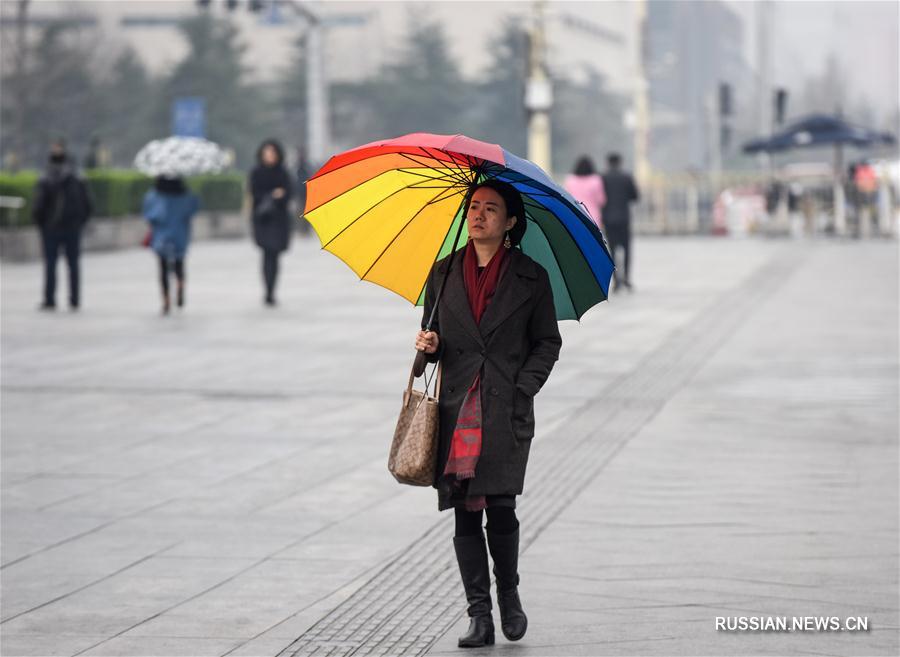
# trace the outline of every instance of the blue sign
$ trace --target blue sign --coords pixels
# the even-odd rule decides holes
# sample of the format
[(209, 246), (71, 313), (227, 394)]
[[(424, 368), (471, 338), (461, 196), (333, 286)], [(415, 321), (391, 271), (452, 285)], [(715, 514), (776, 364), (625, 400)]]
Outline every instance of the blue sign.
[(199, 97), (181, 97), (174, 99), (172, 106), (172, 132), (173, 136), (196, 137), (206, 138), (206, 113), (205, 98)]

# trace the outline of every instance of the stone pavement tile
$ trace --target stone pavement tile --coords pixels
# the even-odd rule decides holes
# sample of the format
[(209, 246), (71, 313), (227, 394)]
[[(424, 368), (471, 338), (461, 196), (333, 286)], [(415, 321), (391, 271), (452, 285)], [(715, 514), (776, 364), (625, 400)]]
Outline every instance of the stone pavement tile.
[[(870, 289), (874, 273), (896, 267), (896, 255), (874, 248), (848, 282), (825, 270), (831, 253), (820, 252), (759, 310), (641, 432), (633, 438), (590, 486), (521, 556), (523, 599), (532, 619), (527, 638), (516, 646), (499, 645), (491, 654), (507, 649), (517, 655), (684, 654), (897, 654), (897, 366), (896, 295), (846, 295), (845, 308), (813, 301), (825, 280), (838, 296), (843, 288)], [(715, 615), (866, 615), (877, 628), (867, 633), (730, 634), (713, 631)], [(465, 618), (436, 644), (430, 654), (458, 654), (454, 638), (465, 629)], [(874, 327), (865, 338), (843, 340), (840, 351), (831, 347), (838, 334), (859, 336), (859, 326)], [(527, 504), (519, 512), (527, 523)]]
[(235, 639), (219, 638), (205, 638), (174, 636), (175, 637), (135, 636), (130, 635), (111, 639), (81, 654), (88, 656), (98, 656), (119, 657), (123, 655), (159, 656), (174, 657), (218, 657), (232, 648), (238, 643)]
[(111, 521), (111, 517), (94, 515), (72, 516), (65, 514), (49, 514), (38, 520), (29, 512), (4, 509), (0, 518), (2, 529), (2, 553), (4, 566), (51, 545), (63, 542), (91, 531), (100, 526)]
[[(97, 623), (60, 601), (37, 611), (29, 629), (50, 637), (59, 627), (102, 626), (110, 635), (141, 622), (122, 639), (152, 625), (145, 620), (165, 609), (153, 634), (177, 627), (195, 639), (205, 638), (218, 609), (227, 619), (241, 616), (234, 595), (248, 597), (244, 642), (295, 638), (360, 586), (359, 575), (389, 559), (437, 521), (432, 491), (405, 489), (389, 479), (384, 461), (411, 355), (409, 340), (421, 312), (375, 286), (359, 283), (343, 264), (318, 250), (313, 241), (298, 241), (285, 263), (280, 307), (274, 312), (260, 306), (256, 251), (248, 244), (202, 244), (192, 252), (188, 309), (170, 321), (156, 317), (155, 264), (140, 250), (85, 258), (86, 308), (78, 317), (47, 317), (32, 310), (39, 283), (38, 267), (3, 267), (3, 471), (18, 479), (40, 475), (117, 477), (85, 490), (77, 481), (42, 493), (42, 512), (23, 494), (9, 510), (26, 518), (17, 528), (35, 548), (48, 546), (98, 519), (115, 523), (42, 553), (52, 574), (69, 554), (75, 571), (106, 572), (89, 556), (110, 550), (116, 566), (125, 557), (172, 545), (164, 554), (145, 562), (139, 576), (129, 570), (70, 598), (85, 600)], [(589, 405), (592, 394), (638, 366), (644, 354), (686, 325), (722, 291), (732, 288), (771, 257), (772, 244), (697, 240), (645, 240), (637, 295), (618, 295), (578, 323), (563, 322), (563, 358), (537, 402), (540, 427), (535, 449), (552, 449), (552, 431), (576, 406)], [(632, 477), (646, 472), (638, 487), (662, 484), (657, 494), (604, 489), (587, 512), (574, 517), (622, 523), (657, 509), (685, 523), (695, 517), (709, 523), (727, 522), (714, 503), (718, 487), (734, 482), (734, 471), (715, 478), (715, 470), (730, 461), (715, 451), (682, 439), (658, 466), (628, 467)], [(630, 545), (609, 539), (603, 563), (623, 566), (617, 573), (626, 578), (656, 549), (659, 563), (647, 567), (659, 575), (678, 576), (678, 563), (690, 563), (688, 574), (697, 576), (697, 564), (730, 561), (698, 549), (689, 559), (661, 540), (644, 549), (650, 529), (628, 532)], [(715, 526), (730, 531), (770, 530), (779, 513), (795, 508), (800, 519), (816, 510), (819, 462), (801, 492), (768, 512), (750, 504), (738, 507), (750, 522)], [(748, 410), (738, 420), (765, 432), (778, 424), (752, 406), (764, 407), (757, 392), (769, 384), (763, 365), (748, 370), (757, 380), (732, 404)], [(818, 570), (769, 554), (764, 566), (816, 577)], [(866, 404), (869, 392), (844, 382), (842, 389), (853, 405)], [(726, 435), (731, 420), (713, 407), (704, 417)], [(839, 494), (856, 483), (841, 476), (838, 466), (826, 481)], [(672, 482), (673, 471), (708, 485), (699, 492)], [(778, 503), (780, 470), (772, 470), (766, 504)], [(850, 374), (879, 369), (877, 349)], [(878, 571), (868, 562), (856, 571), (839, 562), (831, 574)], [(365, 341), (349, 339), (362, 315), (367, 319)], [(16, 600), (23, 574), (4, 590), (4, 598)], [(77, 526), (60, 532), (47, 527), (69, 516)], [(816, 401), (799, 379), (789, 392)], [(812, 422), (817, 413), (797, 407), (797, 422)], [(686, 458), (709, 466), (700, 471), (677, 467)], [(147, 587), (146, 605), (129, 601), (141, 587)], [(730, 392), (741, 381), (727, 372), (722, 380)], [(703, 594), (714, 598), (728, 588), (708, 585)], [(772, 572), (756, 565), (752, 574), (773, 581)], [(788, 515), (775, 529), (792, 529), (797, 519)], [(742, 495), (753, 491), (755, 473), (748, 473)], [(823, 431), (820, 440), (840, 440), (839, 432)], [(565, 536), (568, 543), (586, 543), (577, 533)], [(665, 598), (670, 590), (661, 584), (652, 592)], [(4, 546), (17, 543), (4, 529)], [(111, 515), (89, 517), (99, 507)], [(105, 606), (93, 596), (104, 592)]]
[[(3, 575), (3, 584), (7, 589), (16, 591), (16, 597), (5, 599), (3, 605), (3, 621), (36, 607), (51, 604), (83, 590), (88, 589), (122, 573), (137, 574), (158, 571), (162, 577), (166, 575), (165, 567), (155, 565), (167, 563), (166, 559), (160, 559), (161, 551), (141, 556), (94, 552), (80, 559), (71, 554), (63, 555), (58, 552), (48, 552), (5, 569)], [(191, 572), (208, 567), (211, 561), (221, 568), (226, 564), (223, 560), (195, 560), (190, 565)]]
[(80, 634), (74, 635), (60, 633), (24, 634), (17, 634), (4, 631), (0, 635), (0, 653), (6, 657), (48, 657), (53, 656), (68, 657), (88, 648), (105, 639), (105, 635)]
[(290, 644), (293, 638), (262, 637), (231, 649), (231, 651), (222, 654), (223, 657), (257, 657), (264, 656), (271, 657), (279, 654)]

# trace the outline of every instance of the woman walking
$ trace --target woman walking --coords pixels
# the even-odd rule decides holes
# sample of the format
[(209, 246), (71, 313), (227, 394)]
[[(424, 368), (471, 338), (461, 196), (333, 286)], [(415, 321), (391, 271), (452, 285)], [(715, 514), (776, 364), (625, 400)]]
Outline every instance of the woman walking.
[(160, 176), (156, 178), (154, 187), (149, 190), (144, 197), (142, 213), (150, 224), (151, 235), (150, 246), (158, 256), (160, 269), (160, 277), (163, 301), (162, 306), (162, 314), (167, 315), (170, 310), (170, 294), (169, 277), (170, 271), (174, 271), (177, 284), (176, 301), (178, 307), (183, 307), (185, 302), (185, 274), (184, 263), (191, 236), (191, 222), (199, 207), (199, 201), (196, 195), (189, 192), (181, 177), (169, 178)]
[(284, 152), (282, 147), (276, 140), (268, 139), (261, 144), (257, 153), (257, 164), (250, 173), (249, 184), (252, 197), (252, 213), (253, 233), (256, 244), (263, 250), (263, 261), (262, 265), (265, 288), (264, 303), (270, 307), (276, 304), (274, 293), (278, 271), (280, 253), (288, 249), (291, 230), (291, 221), (288, 208), (292, 187), (290, 177), (284, 165)]
[(602, 230), (602, 209), (606, 202), (606, 197), (603, 179), (596, 171), (593, 161), (588, 156), (583, 156), (578, 159), (572, 173), (567, 176), (564, 182), (565, 189), (577, 200), (583, 204), (598, 227)]
[[(468, 195), (465, 210), (469, 241), (465, 248), (435, 263), (427, 281), (423, 325), (432, 312), (436, 292), (446, 274), (446, 282), (430, 332), (418, 331), (415, 345), (432, 363), (440, 360), (443, 369), (440, 396), (440, 436), (435, 480), (440, 510), (455, 509), (454, 548), (468, 604), (469, 630), (459, 641), (459, 647), (478, 647), (495, 643), (487, 550), (493, 559), (502, 632), (511, 642), (523, 638), (528, 624), (518, 593), (519, 522), (516, 516), (516, 496), (521, 494), (534, 426), (533, 399), (545, 382), (559, 354), (561, 342), (548, 272), (517, 248), (527, 228), (522, 196), (510, 185), (493, 179), (476, 185)], [(487, 513), (487, 546), (481, 526)]]

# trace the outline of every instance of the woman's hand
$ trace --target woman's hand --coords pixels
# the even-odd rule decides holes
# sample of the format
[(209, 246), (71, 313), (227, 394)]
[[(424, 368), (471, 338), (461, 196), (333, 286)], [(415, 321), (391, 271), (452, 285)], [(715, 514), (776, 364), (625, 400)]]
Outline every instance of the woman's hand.
[(438, 334), (432, 331), (423, 331), (421, 330), (417, 333), (415, 345), (417, 351), (423, 351), (427, 354), (434, 354), (438, 350), (439, 344), (439, 338)]
[(285, 194), (285, 189), (281, 187), (279, 187), (274, 189), (271, 193), (273, 198), (276, 199), (281, 199)]

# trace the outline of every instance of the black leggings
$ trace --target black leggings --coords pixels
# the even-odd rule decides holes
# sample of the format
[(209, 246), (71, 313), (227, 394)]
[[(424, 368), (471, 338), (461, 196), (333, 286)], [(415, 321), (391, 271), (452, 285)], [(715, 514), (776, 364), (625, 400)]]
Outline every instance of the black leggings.
[[(169, 297), (169, 261), (163, 256), (159, 256), (160, 270), (160, 276), (162, 289), (164, 296)], [(174, 274), (179, 284), (184, 284), (184, 263), (183, 259), (176, 259), (173, 263)]]
[[(488, 507), (486, 510), (488, 523), (487, 530), (496, 535), (512, 534), (518, 529), (519, 525), (514, 508), (510, 507), (500, 506), (496, 507)], [(455, 535), (458, 537), (478, 535), (482, 531), (483, 515), (482, 510), (471, 512), (456, 507), (455, 512)]]
[(263, 272), (266, 291), (266, 298), (270, 299), (274, 297), (274, 290), (278, 273), (279, 257), (279, 251), (265, 249), (263, 253)]

